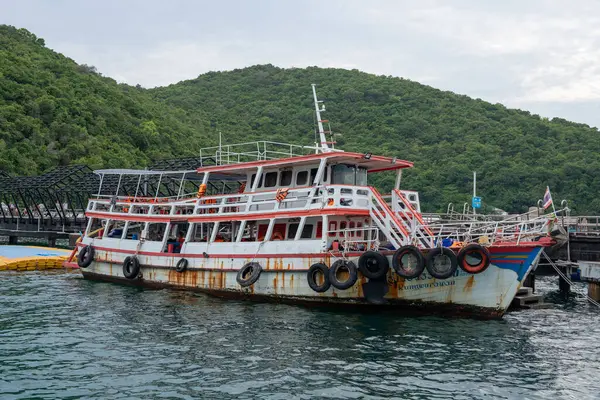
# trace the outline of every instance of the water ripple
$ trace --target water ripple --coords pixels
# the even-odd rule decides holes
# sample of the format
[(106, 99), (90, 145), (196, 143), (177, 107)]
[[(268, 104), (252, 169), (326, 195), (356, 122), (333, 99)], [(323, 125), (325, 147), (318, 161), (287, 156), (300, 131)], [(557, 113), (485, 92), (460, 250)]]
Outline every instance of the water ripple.
[(565, 301), (555, 292), (556, 282), (542, 279), (540, 286), (556, 304), (550, 309), (508, 314), (503, 321), (479, 321), (433, 318), (404, 318), (388, 313), (365, 314), (326, 311), (292, 306), (225, 301), (202, 295), (165, 290), (153, 291), (85, 281), (76, 273), (0, 273), (0, 399), (43, 398), (86, 398), (137, 399), (249, 398), (282, 399), (297, 398), (368, 399), (397, 398), (416, 399), (599, 398), (600, 358), (600, 310), (592, 309), (580, 295), (586, 289), (582, 284), (574, 288), (576, 293)]

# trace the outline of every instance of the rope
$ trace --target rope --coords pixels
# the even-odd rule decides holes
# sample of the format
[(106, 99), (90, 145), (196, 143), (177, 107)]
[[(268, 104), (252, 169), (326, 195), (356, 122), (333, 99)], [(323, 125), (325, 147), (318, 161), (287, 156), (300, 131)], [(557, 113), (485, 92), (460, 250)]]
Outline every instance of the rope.
[[(560, 277), (566, 281), (569, 285), (573, 285), (573, 282), (563, 274), (563, 273), (558, 267), (545, 252), (546, 251), (542, 251), (543, 256), (545, 257), (549, 264), (553, 267)], [(588, 301), (592, 304), (600, 308), (600, 304), (588, 295), (586, 294), (585, 296)]]
[(261, 241), (263, 242), (260, 242), (257, 250), (253, 257), (252, 256), (251, 262), (255, 262), (254, 261), (256, 257), (260, 251), (264, 243), (266, 243), (266, 241)]

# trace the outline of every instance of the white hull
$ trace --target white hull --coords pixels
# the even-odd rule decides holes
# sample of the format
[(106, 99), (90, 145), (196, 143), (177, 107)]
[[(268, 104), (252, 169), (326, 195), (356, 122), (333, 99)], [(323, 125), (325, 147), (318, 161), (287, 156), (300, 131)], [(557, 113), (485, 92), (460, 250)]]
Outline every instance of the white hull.
[[(529, 248), (529, 258), (522, 257), (517, 267), (507, 268), (505, 261), (515, 257), (514, 253), (492, 254), (492, 260), (496, 257), (500, 266), (493, 262), (483, 273), (472, 275), (458, 269), (454, 277), (443, 280), (432, 278), (425, 272), (416, 279), (406, 280), (400, 277), (390, 268), (386, 281), (375, 285), (375, 296), (368, 286), (370, 281), (359, 273), (357, 284), (346, 290), (339, 290), (333, 287), (322, 293), (314, 292), (307, 283), (307, 271), (312, 264), (320, 262), (330, 265), (336, 260), (333, 256), (302, 254), (294, 255), (243, 257), (229, 255), (225, 257), (214, 254), (209, 256), (184, 254), (189, 263), (187, 271), (180, 273), (174, 269), (182, 255), (145, 255), (138, 252), (137, 256), (141, 265), (141, 276), (133, 280), (124, 279), (122, 264), (128, 252), (102, 250), (97, 247), (95, 261), (81, 272), (88, 278), (113, 281), (122, 281), (132, 284), (159, 287), (173, 287), (204, 291), (228, 297), (255, 297), (262, 300), (266, 297), (276, 301), (303, 302), (307, 303), (314, 302), (340, 304), (368, 304), (389, 305), (408, 304), (435, 312), (437, 307), (442, 312), (493, 317), (501, 317), (510, 304), (523, 280), (536, 264), (540, 256), (539, 248)], [(242, 266), (251, 261), (258, 262), (263, 270), (257, 282), (246, 288), (241, 287), (236, 280), (237, 273)], [(347, 258), (358, 264), (358, 256)]]

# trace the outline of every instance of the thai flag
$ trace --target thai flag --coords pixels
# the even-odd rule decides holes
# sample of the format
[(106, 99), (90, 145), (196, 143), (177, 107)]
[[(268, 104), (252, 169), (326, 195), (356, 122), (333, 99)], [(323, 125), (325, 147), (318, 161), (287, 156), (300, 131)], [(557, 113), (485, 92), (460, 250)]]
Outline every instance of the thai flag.
[(545, 210), (553, 204), (553, 203), (550, 191), (548, 185), (547, 188), (543, 198), (543, 209)]

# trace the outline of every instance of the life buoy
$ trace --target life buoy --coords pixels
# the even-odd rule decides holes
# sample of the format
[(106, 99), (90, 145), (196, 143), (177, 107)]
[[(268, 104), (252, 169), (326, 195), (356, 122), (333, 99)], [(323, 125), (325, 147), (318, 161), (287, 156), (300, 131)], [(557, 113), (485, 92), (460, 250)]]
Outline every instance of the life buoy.
[(407, 279), (412, 279), (421, 275), (425, 268), (425, 259), (420, 250), (416, 246), (408, 245), (399, 248), (394, 254), (392, 258), (392, 266), (396, 273), (401, 277)]
[(92, 246), (88, 245), (81, 249), (77, 257), (77, 263), (80, 268), (86, 268), (90, 266), (94, 259), (95, 251), (95, 250)]
[(259, 263), (255, 262), (251, 262), (244, 265), (238, 272), (236, 279), (239, 285), (243, 287), (247, 287), (253, 284), (258, 280), (260, 275), (262, 271), (262, 268)]
[[(342, 290), (347, 289), (351, 287), (356, 283), (358, 275), (356, 265), (351, 261), (340, 259), (333, 264), (329, 270), (329, 280), (331, 284), (336, 288)], [(348, 276), (342, 280), (338, 275), (345, 270)]]
[(273, 241), (278, 240), (283, 240), (283, 236), (280, 232), (277, 232), (273, 233), (272, 239)]
[(177, 263), (175, 268), (177, 272), (181, 273), (185, 271), (187, 268), (188, 264), (188, 260), (184, 258), (181, 258)]
[(140, 268), (139, 259), (135, 256), (129, 256), (124, 259), (123, 265), (123, 275), (128, 279), (134, 279), (139, 276)]
[[(316, 292), (321, 293), (326, 291), (330, 288), (331, 284), (329, 277), (329, 269), (325, 264), (321, 263), (316, 263), (311, 266), (307, 274), (307, 280), (310, 288)], [(322, 276), (322, 284), (317, 283), (319, 274)]]
[(437, 247), (429, 251), (427, 258), (426, 267), (429, 274), (435, 278), (440, 279), (446, 279), (454, 275), (458, 267), (457, 258), (453, 251), (448, 248), (442, 247)]
[(460, 251), (457, 258), (459, 267), (467, 273), (477, 274), (486, 270), (490, 264), (490, 255), (488, 250), (484, 247), (477, 244), (469, 244)]
[(389, 269), (389, 263), (386, 257), (380, 253), (373, 251), (367, 251), (361, 255), (358, 261), (358, 265), (359, 269), (364, 276), (370, 279), (379, 279), (385, 276)]

